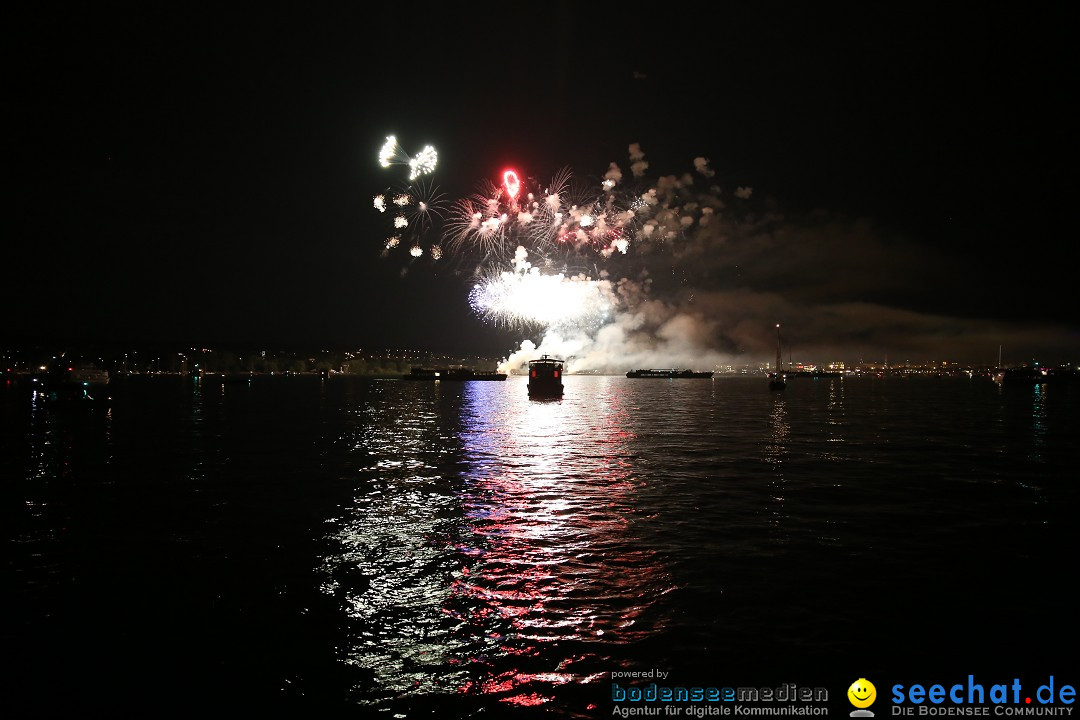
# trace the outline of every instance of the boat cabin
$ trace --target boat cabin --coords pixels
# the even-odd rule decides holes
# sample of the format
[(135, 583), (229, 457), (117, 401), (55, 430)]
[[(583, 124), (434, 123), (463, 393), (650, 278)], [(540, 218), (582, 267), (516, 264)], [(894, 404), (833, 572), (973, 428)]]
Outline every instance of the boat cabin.
[(528, 392), (530, 397), (561, 397), (563, 393), (563, 387), (562, 378), (564, 361), (552, 358), (544, 354), (540, 359), (531, 360), (528, 365), (529, 371)]

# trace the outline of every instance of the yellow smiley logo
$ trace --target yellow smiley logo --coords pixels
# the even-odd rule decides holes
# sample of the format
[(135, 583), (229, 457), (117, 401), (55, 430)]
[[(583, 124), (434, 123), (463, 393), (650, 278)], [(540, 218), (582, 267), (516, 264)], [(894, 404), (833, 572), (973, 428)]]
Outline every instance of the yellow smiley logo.
[(850, 686), (847, 693), (849, 700), (854, 707), (859, 708), (866, 708), (873, 704), (876, 698), (876, 689), (874, 685), (864, 678), (860, 678)]

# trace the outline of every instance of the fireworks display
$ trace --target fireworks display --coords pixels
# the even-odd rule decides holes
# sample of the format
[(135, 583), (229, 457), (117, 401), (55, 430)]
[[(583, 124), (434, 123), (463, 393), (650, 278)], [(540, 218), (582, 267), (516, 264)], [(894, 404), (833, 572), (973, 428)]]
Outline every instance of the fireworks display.
[(421, 176), (433, 173), (437, 164), (437, 153), (434, 147), (430, 145), (425, 146), (414, 158), (407, 154), (400, 145), (394, 135), (389, 135), (386, 139), (378, 154), (379, 164), (386, 169), (393, 165), (407, 165), (410, 169), (409, 181), (415, 180)]
[(385, 143), (380, 149), (378, 157), (381, 166), (387, 168), (396, 163), (408, 162), (408, 157), (398, 144), (395, 135), (387, 136)]
[(503, 175), (503, 184), (511, 201), (515, 201), (520, 191), (520, 180), (517, 174), (514, 170), (506, 170)]
[[(663, 177), (651, 184), (623, 185), (623, 173), (613, 162), (597, 184), (575, 182), (568, 168), (561, 170), (547, 185), (524, 179), (513, 169), (504, 170), (501, 185), (483, 183), (479, 192), (454, 202), (444, 225), (445, 246), (483, 270), (494, 266), (502, 270), (521, 261), (517, 251), (523, 247), (533, 268), (545, 273), (605, 264), (612, 256), (665, 252), (678, 255), (680, 242), (695, 228), (708, 225), (724, 207), (717, 188), (696, 189), (693, 175)], [(632, 144), (630, 155), (635, 179), (648, 167), (640, 148)], [(700, 176), (707, 179), (713, 175), (706, 158), (698, 158), (693, 162)], [(487, 277), (498, 277), (498, 273), (487, 273)]]
[(394, 165), (403, 165), (409, 168), (408, 183), (394, 189), (387, 189), (373, 197), (373, 208), (383, 215), (390, 211), (390, 231), (383, 241), (383, 254), (404, 245), (408, 248), (409, 256), (414, 259), (422, 257), (426, 254), (436, 261), (444, 255), (437, 238), (433, 245), (429, 241), (429, 234), (435, 224), (442, 220), (447, 209), (443, 195), (425, 176), (433, 174), (437, 165), (437, 150), (428, 144), (414, 157), (409, 156), (402, 148), (394, 135), (388, 135), (378, 154), (379, 164), (386, 169)]
[(558, 329), (583, 327), (600, 328), (610, 317), (614, 301), (610, 282), (593, 280), (582, 274), (569, 277), (561, 273), (544, 274), (527, 261), (527, 251), (519, 246), (516, 252), (514, 269), (491, 273), (490, 277), (475, 285), (469, 295), (470, 305), (478, 316), (494, 324), (523, 328), (536, 325), (546, 328)]
[(628, 251), (632, 234), (639, 219), (634, 207), (645, 207), (633, 198), (614, 192), (614, 184), (592, 188), (580, 183), (573, 183), (570, 171), (564, 168), (547, 185), (524, 184), (515, 170), (505, 170), (500, 187), (487, 182), (478, 193), (456, 202), (447, 221), (446, 244), (462, 255), (483, 261), (510, 261), (518, 245), (525, 247), (532, 257), (543, 259), (550, 264), (565, 263), (575, 256), (597, 255), (602, 258)]
[[(430, 184), (416, 179), (434, 170), (436, 153), (429, 145), (415, 158), (408, 158), (391, 135), (378, 154), (382, 165), (406, 164), (410, 166), (409, 184), (399, 192), (385, 192), (375, 197), (374, 209), (391, 217), (392, 230), (384, 243), (383, 253), (405, 248), (410, 263), (422, 258), (439, 263), (450, 257), (471, 271), (475, 279), (467, 298), (477, 317), (495, 326), (544, 334), (540, 347), (568, 357), (589, 347), (598, 335), (632, 333), (660, 320), (643, 313), (652, 281), (645, 266), (668, 265), (676, 275), (675, 265), (692, 265), (703, 250), (697, 236), (715, 231), (725, 206), (706, 157), (694, 158), (687, 173), (646, 180), (649, 165), (639, 145), (629, 145), (629, 180), (614, 161), (597, 180), (581, 181), (565, 167), (544, 184), (512, 167), (501, 171), (501, 184), (483, 180), (472, 195), (446, 203)], [(739, 187), (734, 195), (737, 203), (750, 198), (750, 188)], [(510, 370), (528, 357), (511, 356), (503, 365)], [(620, 277), (623, 268), (635, 266), (636, 277)], [(663, 303), (652, 303), (653, 312), (664, 309)], [(618, 322), (618, 330), (605, 330)], [(537, 346), (527, 342), (529, 353)]]
[(416, 180), (419, 176), (430, 174), (434, 172), (437, 162), (437, 152), (433, 146), (428, 145), (414, 158), (410, 158), (408, 162), (411, 171), (409, 177), (409, 181)]
[[(817, 282), (822, 272), (838, 274), (851, 294), (879, 292), (882, 279), (862, 281), (861, 251), (888, 257), (886, 248), (876, 248), (860, 228), (814, 216), (800, 219), (798, 226), (746, 184), (730, 183), (724, 190), (707, 157), (690, 158), (680, 173), (652, 177), (644, 151), (634, 143), (623, 166), (611, 161), (601, 175), (576, 176), (565, 166), (545, 182), (524, 166), (493, 168), (470, 195), (448, 199), (436, 191), (429, 176), (414, 177), (373, 197), (374, 209), (389, 225), (380, 251), (403, 262), (402, 276), (413, 266), (442, 268), (469, 281), (464, 291), (473, 315), (492, 327), (520, 335), (520, 344), (498, 366), (505, 372), (521, 372), (529, 360), (543, 354), (566, 359), (568, 372), (623, 372), (634, 367), (693, 367), (703, 369), (730, 364), (735, 355), (770, 346), (767, 333), (780, 316), (802, 326), (829, 321), (828, 332), (842, 321), (854, 344), (874, 335), (883, 310), (869, 315), (860, 304), (813, 305), (764, 290), (782, 279), (793, 298), (804, 292), (820, 292)], [(391, 165), (404, 164), (399, 147), (389, 138), (380, 155)], [(825, 253), (830, 258), (827, 267), (813, 262)], [(819, 268), (817, 274), (802, 271), (808, 265)]]

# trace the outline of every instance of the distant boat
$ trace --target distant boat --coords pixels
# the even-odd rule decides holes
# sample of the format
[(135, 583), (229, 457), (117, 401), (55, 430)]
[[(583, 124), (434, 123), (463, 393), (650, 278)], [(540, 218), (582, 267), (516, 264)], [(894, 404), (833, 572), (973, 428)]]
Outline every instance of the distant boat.
[(694, 371), (687, 369), (639, 369), (637, 370), (632, 370), (626, 373), (626, 378), (649, 378), (680, 379), (695, 378), (706, 379), (711, 378), (715, 373), (711, 371)]
[(821, 370), (805, 371), (807, 370), (795, 371), (789, 371), (785, 373), (785, 378), (814, 378), (835, 377), (839, 377), (843, 376), (843, 373), (839, 371)]
[(999, 344), (999, 348), (997, 364), (991, 374), (992, 379), (999, 384), (1004, 381), (1006, 370), (1002, 364), (1002, 345)]
[(110, 379), (108, 371), (90, 366), (62, 362), (49, 369), (46, 374), (40, 377), (42, 390), (46, 393), (46, 397), (52, 400), (69, 401), (109, 401), (108, 390)]
[(403, 380), (426, 381), (459, 381), (474, 380), (503, 381), (507, 379), (507, 374), (494, 371), (480, 371), (463, 368), (431, 368), (413, 367), (409, 374), (402, 376)]
[(780, 325), (776, 324), (777, 336), (777, 345), (775, 371), (769, 374), (769, 387), (772, 391), (786, 388), (786, 376), (783, 371), (781, 350), (780, 333), (779, 331)]
[(548, 398), (561, 397), (563, 393), (562, 377), (564, 361), (552, 358), (544, 354), (540, 359), (531, 360), (528, 365), (529, 370), (528, 393), (530, 398)]
[(1013, 385), (1063, 384), (1080, 381), (1080, 371), (1065, 367), (1047, 367), (1035, 366), (1031, 367), (1010, 368), (999, 371), (995, 378), (999, 383)]

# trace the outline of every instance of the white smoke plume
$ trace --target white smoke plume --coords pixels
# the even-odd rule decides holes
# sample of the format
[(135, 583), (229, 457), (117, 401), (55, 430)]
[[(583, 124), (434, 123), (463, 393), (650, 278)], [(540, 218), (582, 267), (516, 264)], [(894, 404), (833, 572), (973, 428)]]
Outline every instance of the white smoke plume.
[[(787, 217), (772, 198), (754, 196), (752, 188), (739, 185), (734, 195), (744, 202), (734, 209), (725, 208), (718, 189), (687, 174), (662, 176), (650, 184), (625, 189), (636, 215), (632, 233), (622, 238), (622, 252), (602, 251), (605, 312), (603, 319), (539, 327), (500, 364), (504, 371), (523, 373), (528, 361), (544, 354), (566, 360), (568, 373), (622, 373), (636, 368), (683, 368), (714, 371), (724, 366), (761, 368), (772, 363), (776, 345), (775, 325), (780, 323), (786, 361), (813, 363), (880, 361), (886, 356), (898, 360), (970, 362), (993, 358), (1004, 336), (1012, 343), (1054, 350), (1077, 340), (1067, 329), (1030, 323), (1018, 324), (909, 309), (911, 287), (930, 297), (952, 282), (948, 267), (931, 247), (917, 246), (862, 219), (851, 219), (824, 211)], [(648, 167), (638, 144), (630, 145), (631, 166)], [(711, 177), (706, 158), (693, 160), (699, 177)]]
[(709, 166), (709, 159), (702, 157), (696, 157), (693, 162), (696, 170), (702, 175), (707, 178), (713, 177), (716, 173)]

